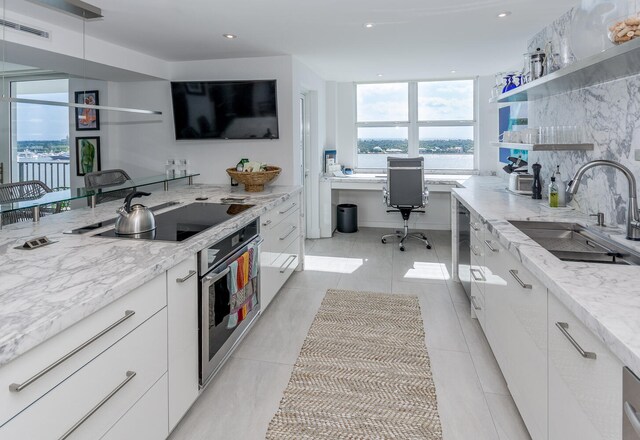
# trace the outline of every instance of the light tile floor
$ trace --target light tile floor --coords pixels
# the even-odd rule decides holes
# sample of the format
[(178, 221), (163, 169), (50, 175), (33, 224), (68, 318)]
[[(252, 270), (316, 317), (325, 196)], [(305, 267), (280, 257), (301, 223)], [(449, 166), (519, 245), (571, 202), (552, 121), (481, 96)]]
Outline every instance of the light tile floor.
[(448, 231), (426, 231), (433, 247), (429, 251), (418, 242), (409, 242), (404, 253), (394, 243), (381, 244), (380, 237), (388, 230), (364, 228), (355, 234), (337, 234), (332, 239), (306, 240), (306, 271), (295, 273), (270, 305), (230, 359), (170, 436), (171, 440), (264, 439), (269, 422), (276, 411), (302, 344), (327, 288), (338, 288), (380, 292), (414, 294), (419, 297), (425, 329), (427, 347), (430, 356), (445, 440), (511, 440), (530, 439), (485, 337), (477, 321), (471, 318), (469, 303), (460, 285), (451, 280), (451, 237)]

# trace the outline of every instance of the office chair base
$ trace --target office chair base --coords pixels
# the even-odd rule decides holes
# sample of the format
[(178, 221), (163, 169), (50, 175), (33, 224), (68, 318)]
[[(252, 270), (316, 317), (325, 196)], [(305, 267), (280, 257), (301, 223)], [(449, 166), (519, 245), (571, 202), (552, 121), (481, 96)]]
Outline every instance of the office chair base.
[(386, 244), (388, 238), (400, 238), (399, 247), (401, 251), (405, 250), (404, 244), (407, 239), (413, 239), (421, 241), (425, 244), (427, 249), (431, 249), (431, 246), (427, 238), (424, 234), (420, 233), (410, 233), (407, 231), (396, 231), (396, 233), (384, 235), (381, 239), (382, 244)]

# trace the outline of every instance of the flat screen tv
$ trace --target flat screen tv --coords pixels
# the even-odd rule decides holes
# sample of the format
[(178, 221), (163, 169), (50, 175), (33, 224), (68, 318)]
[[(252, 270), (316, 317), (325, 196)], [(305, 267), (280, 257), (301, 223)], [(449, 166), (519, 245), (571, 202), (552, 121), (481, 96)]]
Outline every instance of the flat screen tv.
[(276, 80), (259, 80), (253, 81), (189, 82), (171, 82), (175, 132), (177, 140), (212, 139), (279, 139), (277, 108)]

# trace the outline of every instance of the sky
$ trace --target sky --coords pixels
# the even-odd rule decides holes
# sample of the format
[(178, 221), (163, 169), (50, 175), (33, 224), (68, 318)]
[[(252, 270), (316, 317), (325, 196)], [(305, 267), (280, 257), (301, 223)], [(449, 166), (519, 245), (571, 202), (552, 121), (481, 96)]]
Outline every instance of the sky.
[[(66, 138), (69, 134), (69, 108), (63, 107), (18, 103), (16, 105), (16, 138), (18, 141), (31, 140), (58, 140)], [(46, 93), (40, 94), (17, 95), (20, 97), (31, 99), (68, 102), (68, 93)]]
[[(467, 120), (473, 120), (473, 80), (462, 80), (458, 81), (434, 81), (418, 83), (418, 117), (420, 121)], [(408, 88), (408, 83), (388, 83), (384, 84), (358, 84), (357, 89), (357, 122), (402, 121), (408, 121), (409, 117)], [(473, 139), (473, 127), (442, 127), (432, 128), (422, 127), (420, 131), (420, 139)], [(359, 128), (359, 137), (368, 138), (405, 139), (409, 136), (406, 127), (367, 128)]]

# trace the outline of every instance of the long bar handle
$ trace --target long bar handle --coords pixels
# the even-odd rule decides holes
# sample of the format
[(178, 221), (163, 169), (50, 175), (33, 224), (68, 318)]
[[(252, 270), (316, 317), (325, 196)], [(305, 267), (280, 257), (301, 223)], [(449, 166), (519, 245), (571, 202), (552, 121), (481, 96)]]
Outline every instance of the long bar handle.
[(475, 231), (479, 231), (480, 229), (475, 222), (471, 222), (470, 224), (471, 228)]
[(108, 401), (126, 385), (130, 381), (136, 376), (136, 372), (132, 371), (126, 371), (126, 379), (120, 383), (117, 387), (106, 396), (96, 405), (77, 422), (67, 431), (58, 439), (60, 440), (65, 440), (95, 413)]
[(516, 270), (509, 270), (509, 272), (515, 280), (519, 283), (522, 288), (527, 289), (532, 289), (532, 285), (523, 282), (518, 275), (518, 271)]
[(9, 390), (12, 392), (19, 392), (21, 391), (36, 381), (61, 364), (88, 346), (107, 333), (115, 328), (134, 315), (136, 311), (130, 310), (126, 310), (124, 316), (106, 328), (71, 351), (30, 378), (21, 384), (13, 383), (9, 385)]
[(293, 225), (292, 226), (291, 230), (282, 237), (279, 238), (280, 241), (282, 241), (284, 240), (292, 234), (297, 228), (297, 226)]
[(471, 301), (473, 306), (475, 310), (482, 310), (482, 308), (478, 306), (476, 302), (476, 298), (475, 296), (471, 296)]
[(480, 273), (480, 278), (477, 278), (475, 274), (475, 272), (480, 272), (478, 269), (472, 269), (474, 268), (470, 269), (471, 276), (473, 277), (475, 281), (486, 281), (486, 280), (482, 274)]
[(476, 251), (476, 247), (474, 245), (470, 245), (471, 252), (476, 256), (480, 256), (480, 254)]
[(262, 223), (261, 225), (263, 226), (267, 226), (271, 224), (272, 222), (272, 220), (267, 220), (267, 221)]
[[(297, 255), (293, 254), (295, 255), (290, 255), (280, 267), (280, 273), (284, 273), (289, 267), (297, 257)], [(286, 263), (289, 262), (288, 264)], [(285, 266), (286, 264), (286, 268)]]
[(628, 401), (624, 401), (624, 412), (632, 427), (638, 436), (640, 436), (640, 416), (636, 409)]
[(203, 279), (208, 282), (210, 284), (212, 284), (224, 277), (230, 272), (230, 267), (228, 267), (215, 276), (208, 276)]
[(294, 201), (286, 210), (280, 211), (279, 210), (279, 214), (284, 214), (288, 212), (294, 208), (297, 205)]
[(592, 352), (588, 352), (583, 349), (579, 344), (571, 335), (568, 331), (569, 324), (565, 322), (556, 322), (555, 325), (576, 349), (583, 358), (596, 359), (596, 353)]
[(489, 248), (489, 250), (495, 253), (498, 252), (498, 249), (494, 248), (489, 240), (484, 240), (485, 245)]
[(185, 277), (181, 278), (176, 278), (176, 282), (179, 283), (183, 283), (185, 282), (192, 277), (197, 273), (195, 270), (189, 270), (188, 274)]

